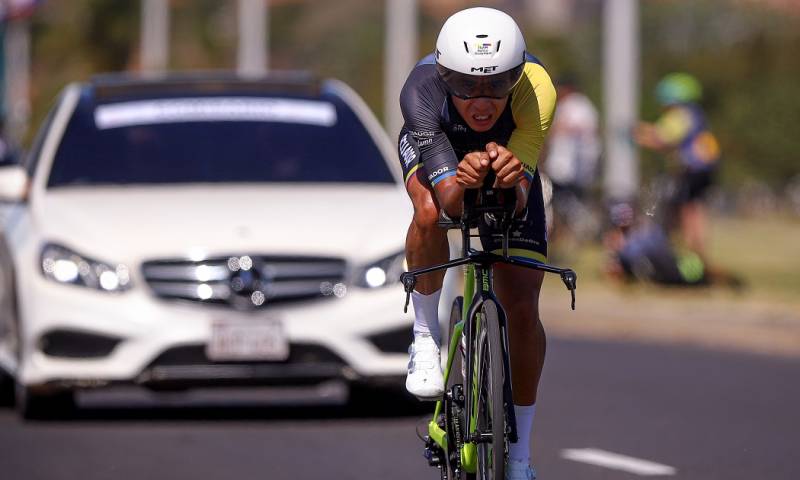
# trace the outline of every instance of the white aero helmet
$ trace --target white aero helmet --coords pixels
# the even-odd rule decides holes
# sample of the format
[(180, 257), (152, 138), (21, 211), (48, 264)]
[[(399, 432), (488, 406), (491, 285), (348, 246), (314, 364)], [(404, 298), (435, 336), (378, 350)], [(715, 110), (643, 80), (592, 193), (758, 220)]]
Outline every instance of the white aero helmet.
[(526, 45), (521, 32), (515, 21), (508, 14), (492, 8), (478, 7), (459, 11), (447, 19), (439, 34), (436, 45), (436, 54), (437, 70), (452, 95), (465, 99), (481, 97), (502, 98), (508, 95), (521, 76), (524, 68)]

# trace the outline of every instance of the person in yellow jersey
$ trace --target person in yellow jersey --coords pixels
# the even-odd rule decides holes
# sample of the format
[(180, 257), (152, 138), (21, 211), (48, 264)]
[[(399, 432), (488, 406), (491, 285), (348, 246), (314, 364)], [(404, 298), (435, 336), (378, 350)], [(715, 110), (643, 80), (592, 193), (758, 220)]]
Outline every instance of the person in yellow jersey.
[(679, 161), (680, 168), (677, 178), (677, 190), (671, 205), (676, 210), (685, 246), (707, 262), (707, 217), (705, 197), (709, 187), (713, 184), (720, 160), (720, 150), (718, 142), (709, 129), (704, 112), (699, 103), (702, 97), (702, 85), (692, 76), (685, 73), (672, 73), (667, 75), (656, 85), (656, 97), (665, 109), (662, 115), (655, 123), (641, 122), (635, 130), (634, 139), (643, 147), (675, 155)]
[[(556, 99), (555, 87), (541, 62), (529, 53), (517, 23), (504, 12), (489, 8), (470, 8), (456, 13), (445, 22), (439, 34), (434, 53), (422, 59), (411, 71), (399, 97), (405, 122), (398, 139), (399, 155), (408, 193), (415, 210), (407, 235), (406, 253), (409, 269), (421, 268), (448, 261), (449, 250), (446, 232), (437, 225), (441, 210), (452, 217), (460, 217), (465, 189), (480, 188), (490, 170), (496, 175), (495, 187), (517, 188), (517, 216), (511, 231), (509, 254), (545, 262), (547, 247), (542, 189), (537, 168), (538, 157), (553, 116)], [(540, 376), (544, 361), (546, 341), (537, 305), (543, 277), (542, 272), (501, 264), (494, 269), (497, 294), (508, 315), (513, 396), (519, 441), (510, 445), (506, 478), (531, 480), (536, 476), (530, 464), (530, 439)], [(433, 273), (420, 277), (412, 296), (415, 320), (406, 388), (420, 399), (438, 399), (444, 390), (440, 358), (441, 337), (437, 312), (444, 274)], [(492, 237), (488, 224), (479, 226), (484, 250), (500, 251), (500, 240)]]

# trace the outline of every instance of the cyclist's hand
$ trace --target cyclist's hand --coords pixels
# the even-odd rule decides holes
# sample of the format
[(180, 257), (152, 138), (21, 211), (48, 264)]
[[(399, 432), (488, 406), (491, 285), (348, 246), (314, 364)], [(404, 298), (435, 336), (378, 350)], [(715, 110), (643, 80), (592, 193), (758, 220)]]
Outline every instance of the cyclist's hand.
[(480, 188), (484, 179), (490, 168), (490, 159), (487, 152), (471, 152), (466, 155), (458, 165), (456, 179), (458, 184), (465, 188)]
[(524, 176), (524, 167), (517, 157), (508, 149), (491, 141), (486, 147), (486, 151), (491, 161), (491, 168), (495, 171), (496, 175), (495, 188), (508, 188), (516, 186)]

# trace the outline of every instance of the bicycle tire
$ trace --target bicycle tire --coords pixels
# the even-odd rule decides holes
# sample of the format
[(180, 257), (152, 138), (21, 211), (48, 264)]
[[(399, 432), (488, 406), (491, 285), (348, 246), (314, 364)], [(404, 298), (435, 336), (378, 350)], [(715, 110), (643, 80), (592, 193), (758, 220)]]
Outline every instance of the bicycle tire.
[(489, 299), (482, 304), (480, 312), (482, 317), (476, 333), (478, 376), (478, 395), (476, 404), (477, 433), (491, 433), (491, 440), (478, 443), (478, 467), (476, 478), (483, 480), (504, 480), (507, 447), (506, 426), (506, 417), (504, 405), (504, 370), (502, 352), (502, 341), (499, 323), (498, 308), (495, 302)]
[[(458, 463), (460, 441), (457, 437), (455, 428), (459, 428), (461, 433), (465, 431), (465, 425), (463, 415), (463, 411), (454, 404), (454, 400), (446, 397), (444, 401), (444, 410), (449, 451), (447, 453), (448, 458), (446, 467), (449, 479), (458, 480), (467, 480), (463, 472), (456, 472), (455, 467)], [(457, 384), (464, 385), (464, 379), (462, 373), (462, 355), (461, 351), (456, 351), (448, 376), (445, 393), (449, 392)], [(463, 297), (457, 296), (453, 302), (450, 315), (448, 331), (448, 341), (446, 345), (450, 344), (455, 324), (461, 320), (463, 308)]]

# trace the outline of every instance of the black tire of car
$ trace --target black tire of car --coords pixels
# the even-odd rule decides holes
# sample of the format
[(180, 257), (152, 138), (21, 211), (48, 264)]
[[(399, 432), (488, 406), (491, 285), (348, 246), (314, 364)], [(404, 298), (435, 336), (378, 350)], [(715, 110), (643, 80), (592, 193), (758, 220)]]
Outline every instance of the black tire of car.
[(12, 377), (1, 369), (0, 370), (0, 406), (5, 407), (10, 407), (14, 405), (14, 382)]
[(491, 429), (492, 438), (490, 442), (478, 443), (478, 477), (482, 479), (497, 479), (501, 480), (505, 479), (506, 443), (506, 418), (504, 406), (504, 372), (502, 352), (502, 340), (499, 327), (498, 308), (493, 300), (485, 300), (481, 308), (482, 319), (477, 332), (477, 357), (479, 369), (478, 379), (481, 386), (478, 397), (476, 414), (479, 433)]
[[(75, 391), (68, 390), (37, 391), (16, 381), (12, 381), (12, 393), (15, 407), (20, 416), (27, 420), (66, 418), (74, 414), (76, 408)], [(20, 322), (17, 322), (17, 327), (18, 362), (23, 358), (22, 346), (24, 342), (22, 338)]]
[[(0, 324), (0, 331), (5, 335), (15, 335), (19, 346), (19, 340), (18, 336), (19, 328), (15, 275), (12, 258), (5, 237), (0, 234), (0, 263), (3, 267), (0, 273), (0, 321), (6, 324)], [(0, 369), (0, 406), (14, 406), (15, 386), (13, 372)], [(20, 352), (16, 352), (17, 358)]]
[(21, 417), (28, 420), (65, 418), (73, 414), (76, 406), (75, 399), (75, 392), (68, 390), (62, 390), (44, 393), (33, 392), (32, 389), (18, 383), (15, 386), (16, 408)]
[(349, 393), (346, 409), (354, 416), (368, 416), (383, 417), (389, 415), (405, 416), (410, 415), (420, 415), (429, 411), (428, 404), (420, 401), (406, 390), (404, 382), (398, 381), (398, 385), (390, 386), (385, 385), (377, 386), (366, 384), (349, 384)]

